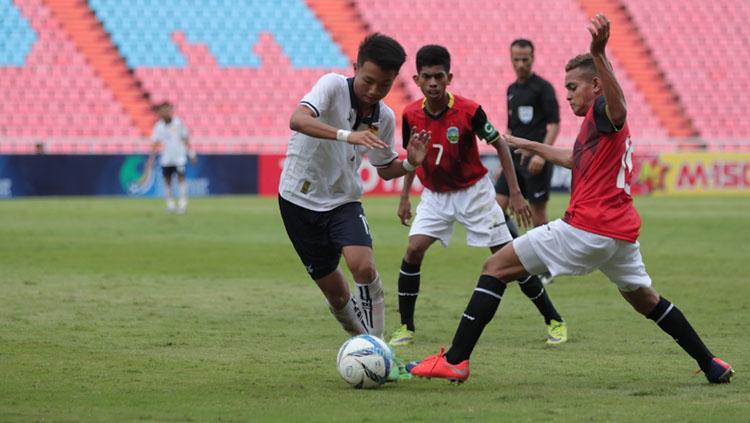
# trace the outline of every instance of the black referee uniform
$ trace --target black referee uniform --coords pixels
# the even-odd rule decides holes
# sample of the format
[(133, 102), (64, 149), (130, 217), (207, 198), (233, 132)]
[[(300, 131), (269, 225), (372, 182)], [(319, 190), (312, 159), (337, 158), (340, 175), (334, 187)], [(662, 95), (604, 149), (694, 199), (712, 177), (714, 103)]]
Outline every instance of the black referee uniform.
[[(536, 74), (532, 74), (530, 78), (523, 82), (515, 82), (507, 88), (508, 129), (512, 135), (534, 141), (543, 142), (547, 132), (546, 125), (550, 123), (559, 123), (559, 108), (554, 89), (550, 83)], [(525, 198), (532, 203), (546, 202), (549, 198), (553, 164), (548, 162), (544, 166), (542, 171), (536, 175), (530, 175), (527, 164), (520, 166), (520, 155), (513, 154), (513, 160), (519, 185)], [(497, 193), (509, 197), (508, 185), (504, 175), (500, 175), (495, 188)]]

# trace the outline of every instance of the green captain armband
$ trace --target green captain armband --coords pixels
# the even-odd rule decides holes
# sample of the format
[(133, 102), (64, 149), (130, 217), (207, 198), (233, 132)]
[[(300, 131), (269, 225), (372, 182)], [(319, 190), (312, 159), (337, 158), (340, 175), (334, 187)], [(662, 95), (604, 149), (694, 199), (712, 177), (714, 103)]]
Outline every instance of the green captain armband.
[(484, 125), (480, 129), (477, 134), (481, 138), (485, 140), (489, 143), (493, 143), (498, 140), (500, 135), (493, 125), (487, 120)]

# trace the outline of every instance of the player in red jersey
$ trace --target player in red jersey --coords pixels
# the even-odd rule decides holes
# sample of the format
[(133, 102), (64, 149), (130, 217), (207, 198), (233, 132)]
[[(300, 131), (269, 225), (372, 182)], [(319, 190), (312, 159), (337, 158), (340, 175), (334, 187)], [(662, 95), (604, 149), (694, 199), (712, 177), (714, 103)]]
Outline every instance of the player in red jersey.
[[(496, 149), (509, 184), (511, 209), (525, 226), (531, 224), (531, 211), (519, 188), (509, 149), (487, 117), (481, 106), (473, 101), (446, 91), (452, 79), (450, 54), (444, 46), (426, 45), (419, 50), (416, 57), (417, 73), (413, 78), (425, 97), (408, 105), (403, 111), (404, 147), (410, 138), (410, 131), (426, 131), (432, 135), (426, 158), (416, 173), (425, 188), (410, 230), (408, 247), (401, 266), (398, 282), (399, 308), (402, 326), (392, 335), (390, 344), (394, 346), (410, 344), (415, 336), (414, 311), (420, 284), (420, 267), (428, 247), (438, 240), (445, 246), (449, 244), (455, 221), (466, 227), (468, 245), (488, 248), (494, 253), (513, 238), (506, 224), (503, 212), (495, 200), (494, 188), (481, 161), (476, 137), (484, 139)], [(567, 326), (553, 306), (538, 276), (529, 276), (519, 280), (522, 291), (530, 298), (544, 318), (547, 328), (547, 344), (557, 344), (567, 341)], [(406, 226), (411, 217), (409, 193), (414, 177), (412, 173), (405, 176), (398, 213), (402, 223)]]
[(554, 275), (580, 275), (600, 270), (618, 287), (622, 296), (640, 313), (653, 321), (668, 334), (696, 361), (710, 383), (728, 383), (733, 373), (732, 367), (712, 354), (678, 308), (660, 295), (651, 286), (651, 280), (645, 269), (637, 240), (641, 221), (633, 205), (629, 185), (632, 170), (631, 151), (625, 98), (605, 54), (610, 25), (605, 16), (600, 14), (592, 19), (590, 53), (575, 57), (566, 65), (567, 100), (576, 116), (585, 116), (573, 150), (554, 147), (510, 136), (502, 136), (525, 155), (538, 154), (546, 160), (572, 169), (573, 180), (570, 204), (563, 218), (531, 230), (487, 259), (475, 290), (465, 311), (449, 351), (428, 357), (411, 370), (413, 375), (425, 377), (437, 377), (462, 382), (469, 377), (469, 357), (485, 325), (494, 317), (507, 283), (529, 274), (537, 274), (548, 270)]

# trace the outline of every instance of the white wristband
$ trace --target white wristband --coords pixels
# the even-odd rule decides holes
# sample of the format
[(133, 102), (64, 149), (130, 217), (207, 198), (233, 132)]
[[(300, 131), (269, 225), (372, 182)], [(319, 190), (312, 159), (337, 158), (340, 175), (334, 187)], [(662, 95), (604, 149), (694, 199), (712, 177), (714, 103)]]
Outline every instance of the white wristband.
[(402, 167), (408, 172), (413, 172), (416, 168), (417, 167), (413, 165), (407, 160), (409, 159), (406, 159), (402, 161)]
[(336, 139), (339, 141), (344, 142), (348, 142), (348, 139), (352, 131), (341, 129), (340, 128), (337, 132)]

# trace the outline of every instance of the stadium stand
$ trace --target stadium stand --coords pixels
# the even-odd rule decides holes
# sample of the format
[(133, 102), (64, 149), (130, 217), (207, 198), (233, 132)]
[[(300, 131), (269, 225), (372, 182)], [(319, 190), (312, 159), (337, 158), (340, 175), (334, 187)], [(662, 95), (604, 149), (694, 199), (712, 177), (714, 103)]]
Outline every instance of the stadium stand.
[[(67, 36), (44, 3), (39, 0), (17, 0), (14, 4), (7, 0), (1, 0), (0, 5), (3, 25), (12, 36), (0, 43), (0, 80), (3, 94), (0, 104), (0, 135), (17, 140), (22, 144), (20, 151), (31, 149), (35, 139), (47, 139), (72, 140), (84, 137), (88, 138), (137, 137), (139, 133), (122, 109)], [(63, 151), (68, 150), (67, 143), (61, 142), (59, 146)]]
[(750, 122), (744, 114), (750, 108), (750, 98), (744, 94), (750, 91), (750, 54), (745, 46), (746, 40), (750, 39), (750, 2), (730, 0), (676, 2), (637, 0), (628, 0), (626, 4), (636, 23), (642, 30), (646, 40), (666, 72), (666, 77), (679, 94), (689, 114), (707, 141), (747, 137), (750, 132)]
[[(396, 35), (403, 43), (410, 57), (404, 72), (414, 73), (414, 56), (419, 47), (428, 42), (446, 45), (452, 51), (454, 80), (453, 90), (483, 104), (490, 118), (504, 126), (506, 113), (505, 89), (515, 78), (509, 59), (509, 45), (514, 38), (527, 37), (535, 43), (536, 51), (535, 70), (555, 86), (561, 106), (561, 142), (571, 142), (581, 122), (568, 111), (563, 83), (565, 62), (573, 56), (584, 51), (590, 37), (584, 28), (588, 20), (576, 1), (476, 0), (458, 0), (449, 7), (441, 6), (437, 0), (423, 1), (418, 8), (409, 3), (396, 0), (384, 0), (377, 2), (357, 0), (356, 5), (373, 30)], [(634, 136), (662, 139), (668, 135), (632, 81), (619, 73), (619, 78), (628, 97), (633, 120), (639, 123), (632, 128)], [(414, 99), (422, 96), (412, 83), (409, 88)], [(615, 57), (611, 59), (617, 71), (621, 68)], [(534, 10), (533, 14), (520, 14), (519, 10)]]
[[(505, 87), (515, 78), (508, 59), (508, 45), (516, 37), (532, 38), (537, 48), (536, 70), (557, 88), (562, 120), (561, 144), (571, 143), (581, 121), (568, 112), (563, 84), (564, 66), (569, 57), (584, 51), (590, 35), (584, 30), (591, 7), (623, 12), (616, 22), (631, 26), (625, 48), (612, 45), (610, 56), (627, 96), (633, 133), (644, 148), (679, 148), (665, 139), (699, 133), (715, 149), (726, 145), (745, 146), (750, 124), (742, 115), (750, 100), (738, 94), (750, 89), (750, 76), (738, 70), (750, 68), (750, 56), (741, 44), (749, 37), (750, 3), (729, 0), (649, 2), (645, 0), (454, 0), (448, 8), (441, 0), (421, 0), (418, 6), (398, 0), (363, 1), (317, 0), (244, 1), (220, 0), (130, 0), (0, 0), (0, 17), (6, 37), (0, 45), (0, 87), (5, 95), (0, 99), (0, 152), (30, 152), (37, 140), (44, 140), (57, 152), (145, 151), (149, 143), (145, 140), (154, 117), (148, 105), (170, 99), (191, 130), (194, 143), (203, 152), (256, 152), (284, 150), (288, 134), (288, 117), (296, 102), (322, 74), (331, 71), (350, 74), (358, 43), (366, 33), (377, 31), (392, 35), (404, 43), (410, 58), (387, 102), (398, 112), (411, 100), (422, 96), (411, 80), (416, 49), (428, 42), (445, 44), (454, 54), (454, 91), (481, 102), (497, 125), (505, 125)], [(731, 48), (715, 48), (719, 39)]]
[[(322, 74), (330, 71), (347, 72), (349, 61), (302, 0), (236, 2), (227, 0), (205, 1), (173, 1), (157, 2), (137, 0), (125, 4), (118, 1), (92, 0), (90, 4), (124, 57), (154, 101), (169, 99), (175, 103), (177, 113), (187, 124), (195, 138), (213, 139), (215, 147), (222, 148), (222, 140), (246, 137), (284, 142), (288, 132), (288, 118), (297, 101)], [(203, 147), (213, 149), (211, 142)]]

